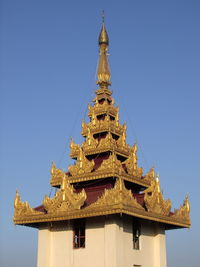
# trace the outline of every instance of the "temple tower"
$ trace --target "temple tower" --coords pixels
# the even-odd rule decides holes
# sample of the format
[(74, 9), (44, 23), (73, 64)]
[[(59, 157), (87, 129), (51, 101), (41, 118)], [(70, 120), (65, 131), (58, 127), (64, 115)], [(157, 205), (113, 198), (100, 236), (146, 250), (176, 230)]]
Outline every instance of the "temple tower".
[(166, 251), (165, 232), (170, 229), (190, 227), (190, 218), (189, 214), (190, 208), (187, 195), (181, 207), (171, 212), (171, 200), (165, 200), (161, 191), (159, 179), (152, 168), (145, 174), (137, 162), (137, 145), (129, 146), (126, 142), (126, 124), (121, 124), (119, 120), (119, 109), (115, 106), (111, 91), (110, 72), (107, 53), (109, 44), (109, 39), (103, 22), (98, 41), (100, 54), (96, 95), (94, 99), (94, 104), (88, 106), (89, 123), (82, 121), (82, 135), (85, 141), (80, 145), (71, 140), (70, 147), (70, 156), (75, 160), (75, 164), (68, 167), (68, 171), (64, 172), (52, 163), (50, 185), (58, 189), (56, 193), (52, 198), (45, 196), (42, 205), (32, 209), (27, 202), (22, 202), (17, 191), (14, 204), (15, 210), (13, 219), (15, 224), (38, 228), (38, 267), (88, 267), (92, 266), (101, 267), (166, 267)]

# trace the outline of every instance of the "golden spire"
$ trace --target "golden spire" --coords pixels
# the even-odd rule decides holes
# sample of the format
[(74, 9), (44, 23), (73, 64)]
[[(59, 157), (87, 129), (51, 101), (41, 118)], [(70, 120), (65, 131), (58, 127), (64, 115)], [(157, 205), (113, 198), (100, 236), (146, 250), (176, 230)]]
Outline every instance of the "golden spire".
[(98, 69), (98, 79), (97, 84), (101, 85), (99, 86), (102, 87), (106, 87), (109, 85), (111, 85), (110, 80), (110, 72), (107, 55), (108, 48), (109, 42), (108, 34), (107, 34), (104, 23), (104, 13), (103, 11), (102, 22), (102, 26), (98, 41), (99, 42), (100, 50), (100, 57)]

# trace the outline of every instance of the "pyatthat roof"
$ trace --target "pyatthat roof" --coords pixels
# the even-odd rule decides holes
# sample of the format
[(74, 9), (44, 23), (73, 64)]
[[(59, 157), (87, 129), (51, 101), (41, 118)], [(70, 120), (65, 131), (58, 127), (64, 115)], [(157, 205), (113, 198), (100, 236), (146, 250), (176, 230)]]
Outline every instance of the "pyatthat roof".
[(165, 200), (161, 191), (159, 179), (155, 175), (153, 167), (147, 174), (143, 174), (143, 169), (137, 166), (137, 145), (135, 144), (131, 148), (126, 142), (126, 124), (121, 125), (119, 121), (119, 108), (114, 106), (114, 101), (112, 97), (112, 92), (107, 88), (111, 85), (110, 78), (110, 72), (107, 55), (108, 47), (108, 36), (104, 24), (99, 37), (100, 57), (98, 72), (98, 82), (99, 88), (96, 92), (96, 96), (94, 100), (94, 105), (88, 107), (89, 123), (82, 121), (82, 134), (85, 139), (81, 146), (76, 144), (71, 139), (70, 148), (71, 149), (70, 156), (77, 162), (73, 165), (68, 167), (68, 172), (66, 173), (56, 167), (53, 162), (51, 172), (51, 185), (58, 188), (58, 190), (53, 198), (45, 196), (42, 205), (36, 208), (31, 208), (28, 202), (22, 202), (17, 191), (14, 206), (15, 210), (13, 219), (15, 224), (31, 226), (37, 227), (43, 223), (98, 216), (102, 216), (112, 214), (127, 214), (132, 216), (162, 223), (165, 225), (166, 229), (190, 226), (190, 207), (187, 195), (182, 206), (178, 209), (171, 212), (171, 200)]

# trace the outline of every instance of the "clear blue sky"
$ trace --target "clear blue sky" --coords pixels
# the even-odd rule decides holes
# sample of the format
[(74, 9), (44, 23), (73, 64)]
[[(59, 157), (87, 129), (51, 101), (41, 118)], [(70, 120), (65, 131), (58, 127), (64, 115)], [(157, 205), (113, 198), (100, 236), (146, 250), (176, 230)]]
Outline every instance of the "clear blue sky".
[(0, 6), (0, 86), (1, 90), (0, 101), (1, 126), (0, 143), (0, 267), (35, 267), (37, 251), (37, 229), (12, 225), (13, 203), (16, 188), (18, 188), (23, 201), (28, 200), (32, 207), (41, 203), (44, 195), (50, 193), (50, 166), (53, 159), (57, 166), (66, 169), (71, 160), (68, 155), (70, 135), (77, 143), (83, 141), (80, 134), (82, 118), (86, 118), (87, 103), (92, 100), (95, 88), (95, 75), (98, 56), (97, 38), (101, 27), (101, 10), (105, 8), (105, 20), (110, 39), (110, 60), (113, 93), (116, 103), (120, 105), (120, 119), (122, 123), (126, 120), (128, 129), (128, 143), (132, 145), (136, 140), (139, 145), (139, 164), (145, 171), (153, 165), (160, 174), (160, 179), (165, 198), (170, 198), (174, 208), (179, 208), (188, 191), (190, 197), (192, 226), (190, 230), (175, 230), (167, 232), (168, 267), (180, 267), (196, 266), (200, 263), (199, 243), (200, 237), (199, 216), (200, 156), (200, 30), (200, 1), (188, 0), (180, 0), (154, 1), (150, 0), (110, 1), (86, 0), (82, 1), (20, 0), (2, 0)]

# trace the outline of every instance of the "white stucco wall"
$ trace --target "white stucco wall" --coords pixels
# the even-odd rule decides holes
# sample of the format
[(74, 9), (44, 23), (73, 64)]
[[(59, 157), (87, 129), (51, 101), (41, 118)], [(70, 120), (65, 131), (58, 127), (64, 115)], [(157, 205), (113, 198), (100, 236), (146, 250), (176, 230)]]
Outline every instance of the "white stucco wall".
[(60, 225), (54, 226), (49, 229), (39, 229), (38, 246), (38, 267), (98, 267), (133, 267), (135, 264), (144, 267), (166, 267), (166, 257), (165, 232), (160, 225), (149, 221), (142, 221), (141, 224), (140, 250), (134, 250), (132, 240), (132, 218), (127, 216), (106, 216), (108, 217), (88, 218), (86, 221), (86, 248), (73, 249), (73, 230), (71, 224), (67, 222)]

